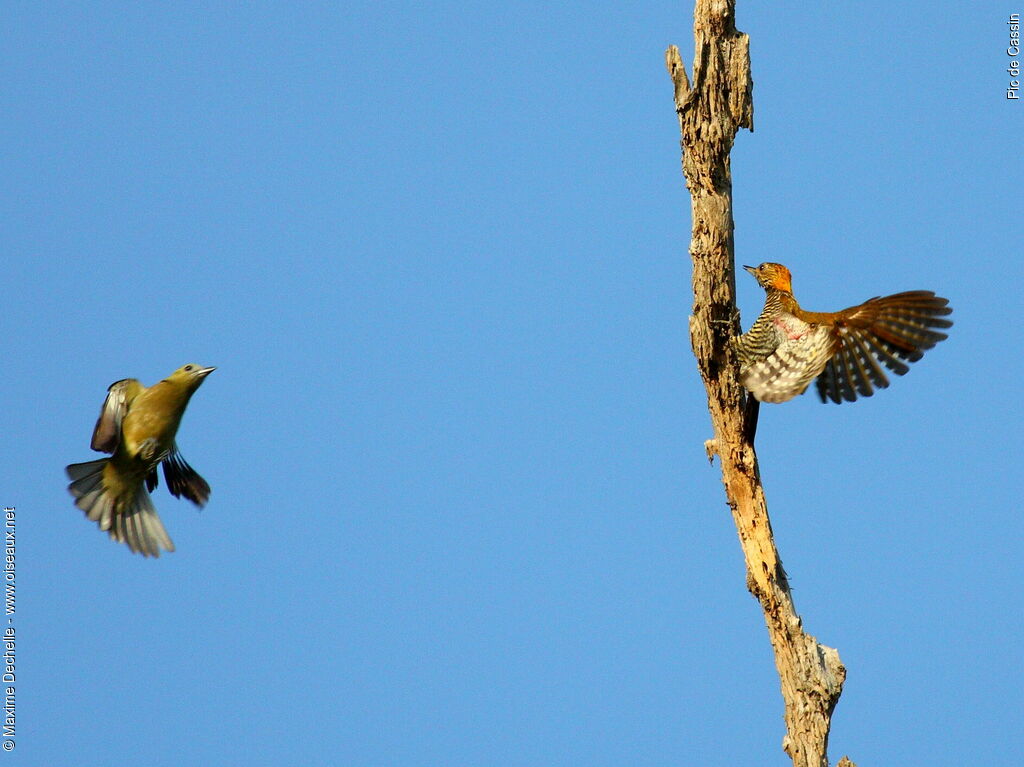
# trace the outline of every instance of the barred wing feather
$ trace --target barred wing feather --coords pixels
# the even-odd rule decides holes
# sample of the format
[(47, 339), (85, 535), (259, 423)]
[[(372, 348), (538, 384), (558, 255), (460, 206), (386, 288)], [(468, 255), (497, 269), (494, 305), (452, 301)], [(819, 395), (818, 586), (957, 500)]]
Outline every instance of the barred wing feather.
[(827, 362), (816, 383), (821, 400), (839, 403), (873, 395), (875, 388), (886, 388), (889, 383), (882, 366), (898, 376), (909, 372), (909, 364), (920, 359), (926, 351), (948, 336), (939, 330), (951, 327), (952, 321), (943, 318), (951, 312), (947, 300), (929, 291), (912, 291), (874, 299), (838, 313), (835, 326), (838, 343), (835, 354)]

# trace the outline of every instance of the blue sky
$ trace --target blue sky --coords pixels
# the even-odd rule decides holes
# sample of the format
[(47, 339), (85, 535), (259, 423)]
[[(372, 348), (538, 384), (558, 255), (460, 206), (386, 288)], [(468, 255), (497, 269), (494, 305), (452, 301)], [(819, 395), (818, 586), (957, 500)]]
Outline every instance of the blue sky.
[[(18, 739), (11, 763), (30, 765), (331, 764), (356, 765), (784, 765), (782, 703), (761, 612), (745, 588), (742, 558), (718, 474), (703, 455), (710, 424), (686, 329), (690, 309), (689, 216), (664, 49), (675, 42), (692, 62), (691, 4), (621, 4), (177, 3), (15, 3), (5, 10), (3, 146), (5, 458), (0, 466), (0, 502), (18, 508)], [(757, 445), (775, 533), (807, 630), (839, 650), (849, 677), (832, 726), (831, 753), (865, 764), (1017, 764), (1021, 750), (1020, 687), (1019, 317), (1020, 104), (1005, 101), (1009, 9), (948, 2), (811, 7), (740, 2), (738, 27), (751, 35), (756, 132), (740, 134), (734, 153), (737, 260), (786, 262), (804, 307), (826, 311), (905, 289), (932, 289), (952, 300), (953, 334), (887, 390), (854, 405), (823, 406), (812, 396), (762, 410)], [(153, 497), (178, 551), (153, 562), (112, 543), (71, 505), (63, 465), (92, 458), (88, 438), (108, 384), (129, 375), (151, 384), (188, 361), (219, 367), (194, 397), (177, 441), (214, 490), (203, 512), (159, 489)], [(764, 294), (742, 274), (738, 297), (745, 327), (759, 311)]]

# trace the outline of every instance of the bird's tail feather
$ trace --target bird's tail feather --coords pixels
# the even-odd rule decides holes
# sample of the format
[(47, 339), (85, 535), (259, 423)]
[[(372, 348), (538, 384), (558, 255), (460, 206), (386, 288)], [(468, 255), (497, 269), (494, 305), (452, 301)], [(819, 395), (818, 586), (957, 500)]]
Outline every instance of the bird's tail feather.
[(88, 519), (96, 522), (101, 530), (107, 531), (113, 540), (127, 544), (131, 551), (147, 556), (158, 557), (161, 549), (170, 552), (174, 551), (174, 545), (163, 526), (144, 484), (140, 482), (133, 495), (126, 499), (110, 491), (104, 481), (104, 471), (109, 459), (101, 459), (87, 462), (69, 465), (66, 470), (71, 482), (69, 490), (76, 500), (76, 505), (85, 512)]

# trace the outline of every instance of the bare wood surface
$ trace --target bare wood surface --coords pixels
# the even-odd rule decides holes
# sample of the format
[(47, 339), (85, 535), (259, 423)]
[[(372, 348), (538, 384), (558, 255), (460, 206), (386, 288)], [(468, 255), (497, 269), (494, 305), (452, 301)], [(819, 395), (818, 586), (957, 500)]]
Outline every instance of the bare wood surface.
[[(693, 310), (690, 319), (691, 342), (706, 389), (714, 436), (705, 445), (709, 458), (719, 455), (726, 495), (739, 536), (747, 568), (747, 586), (763, 608), (784, 698), (786, 731), (782, 746), (796, 767), (828, 767), (827, 747), (831, 716), (841, 693), (846, 673), (836, 650), (822, 645), (803, 630), (773, 538), (754, 447), (744, 436), (743, 409), (745, 394), (739, 382), (729, 339), (740, 332), (736, 307), (730, 150), (739, 128), (753, 129), (753, 110), (748, 37), (735, 28), (735, 0), (696, 0), (694, 22), (695, 52), (691, 87), (677, 46), (669, 47), (665, 61), (674, 86), (675, 104), (680, 123), (683, 168), (692, 203)], [(856, 767), (844, 756), (843, 767)]]

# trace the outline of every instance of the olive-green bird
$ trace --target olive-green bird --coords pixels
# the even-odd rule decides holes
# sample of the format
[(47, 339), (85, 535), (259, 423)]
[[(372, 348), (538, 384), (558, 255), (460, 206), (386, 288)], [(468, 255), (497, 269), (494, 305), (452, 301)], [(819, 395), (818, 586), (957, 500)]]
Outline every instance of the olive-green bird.
[(77, 506), (115, 541), (126, 543), (132, 552), (158, 557), (161, 549), (174, 552), (174, 545), (165, 530), (148, 493), (158, 485), (157, 466), (161, 463), (169, 492), (176, 497), (183, 496), (201, 508), (209, 500), (210, 488), (206, 481), (185, 462), (175, 445), (175, 435), (190, 398), (214, 368), (187, 364), (153, 386), (146, 388), (136, 379), (119, 380), (110, 386), (92, 437), (91, 449), (111, 453), (111, 457), (67, 466), (66, 471), (72, 481), (69, 488)]

